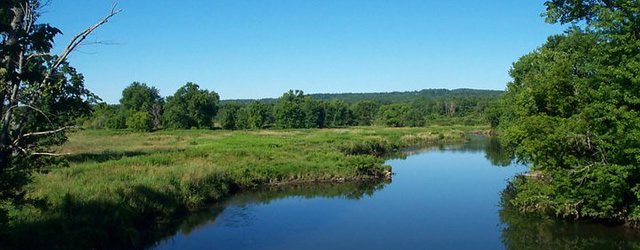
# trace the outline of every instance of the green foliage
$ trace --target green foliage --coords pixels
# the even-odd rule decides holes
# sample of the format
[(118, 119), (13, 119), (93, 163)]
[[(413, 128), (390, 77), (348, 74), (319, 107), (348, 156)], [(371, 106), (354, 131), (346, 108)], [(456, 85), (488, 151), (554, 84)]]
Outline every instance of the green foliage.
[[(590, 222), (580, 223), (580, 225), (542, 216), (531, 214), (523, 215), (521, 211), (511, 203), (516, 192), (514, 185), (510, 184), (502, 193), (501, 198), (501, 208), (499, 213), (501, 224), (503, 225), (501, 233), (502, 242), (506, 249), (529, 249), (533, 250), (544, 249), (639, 249), (640, 243), (635, 230), (629, 230), (629, 228), (606, 225), (596, 225)], [(538, 198), (543, 198), (544, 193), (538, 193), (539, 197), (533, 196), (527, 196), (533, 201)], [(541, 189), (545, 189), (544, 182), (535, 188)], [(544, 205), (542, 202), (537, 204)]]
[[(122, 129), (127, 128), (138, 131), (147, 131), (160, 129), (161, 125), (162, 107), (164, 103), (164, 99), (159, 94), (159, 90), (154, 87), (148, 86), (144, 83), (134, 82), (122, 91), (122, 97), (119, 105), (110, 105), (105, 103), (101, 103), (93, 107), (93, 112), (91, 118), (85, 122), (84, 126), (90, 128)], [(138, 121), (142, 118), (141, 112), (147, 113), (145, 120), (149, 120), (149, 128)], [(135, 124), (135, 127), (130, 126), (129, 124)]]
[(324, 120), (324, 113), (318, 103), (308, 96), (304, 95), (303, 91), (297, 90), (295, 91), (291, 90), (288, 92), (283, 94), (283, 96), (279, 98), (275, 105), (274, 109), (275, 121), (277, 127), (282, 128), (315, 128), (322, 127)]
[(381, 123), (387, 126), (396, 127), (401, 127), (408, 126), (407, 120), (411, 119), (410, 115), (411, 109), (410, 105), (398, 103), (399, 104), (391, 104), (382, 106), (379, 111), (379, 118)]
[[(339, 147), (350, 143), (375, 146), (376, 152), (393, 151), (398, 145), (409, 146), (407, 137), (417, 138), (437, 131), (445, 136), (429, 143), (439, 143), (446, 140), (464, 140), (458, 133), (478, 129), (461, 127), (460, 131), (449, 128), (414, 128), (392, 129), (371, 127), (354, 129), (312, 130), (237, 131), (183, 130), (159, 131), (152, 133), (133, 133), (128, 131), (85, 130), (74, 134), (65, 148), (72, 154), (68, 158), (71, 167), (56, 169), (47, 174), (36, 174), (34, 183), (28, 186), (24, 206), (8, 207), (6, 231), (0, 230), (0, 239), (4, 247), (31, 248), (46, 242), (48, 248), (139, 248), (170, 233), (166, 228), (176, 216), (221, 199), (235, 190), (289, 183), (348, 181), (378, 179), (389, 173), (389, 167), (383, 165), (384, 159), (360, 151), (356, 154), (344, 154)], [(410, 140), (416, 144), (420, 140)]]
[(639, 201), (633, 190), (640, 182), (640, 91), (640, 23), (637, 17), (640, 12), (640, 4), (636, 1), (576, 1), (554, 0), (547, 2), (547, 21), (580, 24), (584, 27), (573, 26), (564, 34), (550, 37), (544, 45), (515, 63), (510, 73), (513, 79), (502, 102), (510, 105), (502, 110), (498, 122), (505, 140), (513, 147), (519, 159), (532, 164), (530, 168), (548, 179), (542, 180), (517, 180), (514, 186), (516, 191), (512, 202), (523, 211), (551, 213), (561, 217), (581, 218), (585, 217), (611, 221), (636, 221)]
[(152, 128), (152, 120), (150, 116), (147, 112), (143, 111), (139, 111), (130, 115), (126, 120), (126, 124), (129, 129), (136, 131), (150, 131)]
[(266, 104), (261, 102), (255, 102), (247, 106), (248, 119), (247, 120), (248, 128), (256, 129), (260, 129), (264, 128), (273, 123), (274, 119), (273, 114), (273, 105)]
[(108, 129), (123, 129), (127, 127), (126, 122), (127, 116), (124, 110), (121, 109), (119, 105), (109, 105), (105, 103), (101, 103), (93, 106), (92, 118), (85, 122), (84, 126), (88, 128), (101, 129), (105, 128)]
[(64, 143), (66, 139), (64, 127), (75, 126), (78, 119), (90, 115), (91, 105), (100, 99), (85, 88), (83, 75), (70, 65), (65, 58), (53, 55), (54, 37), (62, 32), (49, 24), (39, 22), (42, 6), (39, 0), (25, 1), (3, 1), (0, 5), (0, 88), (0, 169), (0, 202), (10, 199), (18, 201), (23, 193), (22, 186), (29, 182), (31, 173), (36, 170), (43, 171), (58, 164), (59, 160), (50, 156), (54, 148)]
[(388, 140), (381, 138), (370, 138), (363, 141), (359, 141), (355, 142), (352, 141), (345, 144), (340, 147), (340, 150), (344, 153), (348, 155), (365, 155), (383, 156), (391, 153), (396, 151), (401, 147), (397, 144), (391, 144)]
[(376, 102), (368, 100), (360, 101), (352, 105), (352, 110), (355, 120), (355, 124), (362, 126), (367, 126), (372, 125), (379, 110), (379, 106)]
[(353, 114), (349, 106), (346, 102), (339, 100), (335, 99), (326, 103), (325, 108), (325, 118), (324, 123), (325, 121), (324, 127), (342, 127), (352, 125), (354, 119)]
[[(151, 121), (150, 123), (152, 129), (158, 129), (161, 124), (162, 107), (164, 103), (163, 98), (159, 95), (159, 91), (157, 88), (148, 86), (144, 83), (134, 82), (122, 91), (122, 97), (120, 100), (121, 115), (127, 115), (125, 116), (133, 115), (138, 112), (148, 112)], [(129, 128), (138, 130), (140, 128), (133, 128), (128, 126)]]
[[(320, 101), (329, 101), (335, 99), (341, 100), (351, 104), (366, 101), (372, 101), (378, 104), (403, 103), (409, 103), (421, 100), (431, 100), (435, 102), (439, 102), (454, 99), (461, 99), (488, 100), (492, 100), (501, 95), (504, 91), (496, 90), (457, 89), (452, 90), (444, 89), (424, 89), (417, 91), (391, 92), (367, 93), (348, 93), (326, 94), (309, 94), (313, 99)], [(227, 100), (222, 102), (232, 102), (242, 104), (254, 103), (257, 100), (245, 99), (239, 100)], [(275, 103), (278, 99), (268, 98), (258, 100), (265, 103)]]
[(240, 129), (239, 125), (243, 122), (239, 122), (238, 111), (242, 108), (239, 104), (229, 103), (231, 104), (226, 104), (222, 106), (218, 115), (218, 121), (223, 129), (233, 130)]
[[(351, 104), (340, 99), (332, 99), (328, 101), (319, 101), (313, 96), (326, 97), (325, 95), (306, 95), (301, 91), (290, 91), (278, 99), (277, 105), (269, 102), (253, 101), (226, 101), (216, 119), (221, 127), (227, 129), (259, 129), (275, 127), (280, 128), (304, 128), (343, 127), (355, 125), (366, 126), (372, 125), (374, 121), (381, 121), (379, 110), (383, 103), (366, 100)], [(387, 126), (424, 126), (429, 119), (430, 124), (449, 125), (478, 125), (486, 123), (485, 112), (491, 108), (496, 109), (495, 97), (499, 91), (461, 90), (450, 91), (422, 90), (414, 94), (425, 97), (421, 99), (408, 98), (411, 102), (393, 98), (394, 104), (409, 105), (409, 109), (406, 114), (395, 118), (396, 122)], [(198, 127), (190, 116), (191, 112), (182, 110), (186, 105), (176, 107), (177, 100), (163, 107), (164, 100), (158, 96), (156, 88), (135, 82), (123, 92), (122, 104), (117, 106), (104, 104), (95, 106), (92, 118), (84, 122), (85, 127), (119, 129), (126, 128), (126, 118), (138, 110), (147, 110), (151, 117), (154, 131), (161, 127), (159, 120), (163, 120), (166, 127), (173, 128)], [(390, 96), (405, 96), (405, 92), (400, 93), (377, 93), (376, 95), (385, 99)], [(164, 109), (173, 109), (165, 116)], [(359, 96), (356, 94), (346, 94), (346, 96)], [(497, 120), (497, 111), (492, 118)], [(224, 110), (227, 103), (230, 110)], [(340, 98), (343, 94), (334, 94)]]
[(167, 97), (167, 101), (165, 107), (164, 123), (167, 127), (174, 128), (190, 128), (194, 127), (199, 128), (212, 128), (212, 120), (215, 116), (218, 110), (219, 97), (216, 92), (205, 90), (201, 90), (197, 84), (196, 84), (190, 82), (177, 90), (173, 96)]
[(148, 86), (144, 83), (134, 82), (131, 84), (122, 91), (122, 97), (120, 100), (120, 105), (124, 110), (136, 112), (142, 112), (140, 111), (148, 112), (157, 103), (161, 102), (162, 99), (159, 94), (159, 90), (157, 88)]
[[(315, 109), (315, 116), (306, 116), (300, 108), (292, 107), (285, 112), (281, 107), (280, 112), (280, 121), (292, 125), (294, 120), (300, 120), (299, 124), (290, 127), (338, 127), (354, 125), (367, 126), (381, 120), (379, 109), (381, 105), (398, 104), (406, 104), (410, 106), (409, 114), (403, 117), (400, 126), (425, 126), (428, 120), (434, 124), (452, 124), (477, 125), (484, 124), (493, 119), (494, 124), (498, 121), (495, 109), (501, 109), (496, 101), (497, 97), (501, 95), (502, 91), (462, 89), (451, 90), (441, 89), (425, 89), (427, 90), (404, 92), (371, 93), (319, 94), (302, 95), (313, 101), (307, 103)], [(255, 100), (228, 100), (222, 102), (248, 105), (255, 103)], [(260, 103), (284, 103), (283, 97), (278, 99), (261, 99)], [(489, 117), (485, 112), (490, 109), (494, 109), (494, 117)], [(344, 104), (348, 105), (348, 109), (344, 109)], [(281, 124), (276, 127), (286, 127)], [(292, 92), (291, 96), (297, 94)]]

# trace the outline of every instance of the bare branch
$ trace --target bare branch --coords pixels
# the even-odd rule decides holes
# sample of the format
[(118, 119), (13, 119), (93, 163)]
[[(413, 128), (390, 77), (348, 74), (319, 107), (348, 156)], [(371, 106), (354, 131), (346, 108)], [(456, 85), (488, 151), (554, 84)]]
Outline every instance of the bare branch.
[(51, 156), (63, 156), (70, 155), (70, 153), (66, 153), (60, 154), (61, 153), (43, 152), (30, 152), (26, 149), (22, 147), (17, 146), (13, 146), (13, 148), (15, 148), (19, 150), (25, 154), (32, 155)]
[[(74, 126), (65, 126), (67, 127), (62, 127), (54, 130), (37, 132), (33, 132), (24, 134), (21, 138), (23, 138), (31, 136), (39, 136), (53, 134), (59, 133), (66, 130), (71, 129), (75, 129), (78, 127)], [(20, 139), (19, 137), (18, 141)]]
[(53, 123), (47, 115), (41, 110), (31, 105), (25, 104), (23, 105), (14, 105), (8, 108), (6, 112), (8, 112), (15, 108), (24, 107), (26, 107), (34, 110), (44, 116), (45, 120), (46, 118), (47, 120), (51, 126), (55, 125)]
[(25, 62), (27, 62), (32, 59), (38, 57), (52, 56), (51, 55), (50, 53), (34, 53), (36, 54), (32, 54), (28, 56), (25, 60)]
[(51, 75), (68, 57), (93, 31), (102, 25), (108, 22), (110, 18), (111, 18), (121, 12), (122, 10), (116, 8), (118, 5), (114, 4), (109, 14), (105, 17), (90, 27), (74, 36), (69, 43), (61, 53), (57, 59), (49, 70), (45, 76), (42, 82), (44, 86), (48, 82)]
[(95, 40), (97, 41), (88, 42), (90, 41), (84, 42), (78, 46), (96, 45), (120, 45), (122, 44), (117, 42), (111, 41), (101, 41)]
[(34, 155), (49, 156), (67, 156), (71, 154), (69, 153), (65, 153), (61, 154), (57, 153), (39, 152), (33, 152), (35, 153), (30, 153), (30, 155)]

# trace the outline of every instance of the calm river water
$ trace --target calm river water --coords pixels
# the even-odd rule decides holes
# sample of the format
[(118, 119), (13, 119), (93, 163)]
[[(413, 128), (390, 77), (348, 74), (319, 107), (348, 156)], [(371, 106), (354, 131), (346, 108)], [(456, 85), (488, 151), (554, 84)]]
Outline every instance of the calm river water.
[(507, 185), (507, 180), (517, 174), (526, 171), (525, 167), (512, 164), (501, 152), (495, 140), (482, 137), (475, 137), (464, 145), (445, 146), (413, 151), (404, 159), (388, 160), (395, 174), (391, 182), (289, 187), (239, 193), (205, 211), (186, 218), (176, 234), (157, 243), (154, 249), (626, 249), (640, 247), (640, 238), (637, 234), (619, 227), (607, 227), (593, 224), (560, 222), (526, 217), (501, 207), (501, 194)]

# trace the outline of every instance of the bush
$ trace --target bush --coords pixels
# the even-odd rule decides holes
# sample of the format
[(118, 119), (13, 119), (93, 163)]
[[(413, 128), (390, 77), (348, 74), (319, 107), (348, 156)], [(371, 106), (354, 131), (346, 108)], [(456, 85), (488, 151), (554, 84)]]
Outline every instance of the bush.
[(126, 119), (126, 123), (127, 127), (128, 128), (135, 131), (150, 131), (152, 127), (152, 122), (151, 118), (147, 112), (141, 111), (143, 112), (137, 112), (133, 114)]

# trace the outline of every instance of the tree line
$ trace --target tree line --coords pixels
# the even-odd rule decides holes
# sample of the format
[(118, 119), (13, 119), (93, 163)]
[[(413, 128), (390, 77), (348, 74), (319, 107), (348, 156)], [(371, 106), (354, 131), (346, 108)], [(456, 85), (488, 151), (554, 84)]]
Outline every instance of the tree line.
[(101, 103), (94, 106), (92, 115), (79, 119), (82, 125), (89, 128), (105, 129), (128, 129), (138, 131), (151, 131), (161, 129), (220, 128), (232, 130), (278, 128), (331, 128), (351, 126), (364, 126), (377, 125), (395, 127), (418, 127), (453, 119), (467, 119), (466, 123), (485, 124), (490, 117), (491, 106), (495, 104), (496, 98), (493, 91), (468, 94), (449, 95), (445, 92), (438, 96), (418, 98), (408, 101), (398, 99), (391, 103), (384, 94), (382, 99), (360, 100), (352, 103), (336, 98), (322, 100), (298, 90), (290, 90), (272, 101), (228, 101), (221, 103), (219, 95), (215, 92), (204, 89), (194, 83), (188, 83), (177, 90), (175, 94), (165, 98), (161, 97), (157, 88), (138, 82), (134, 82), (123, 90), (119, 104), (112, 105)]

